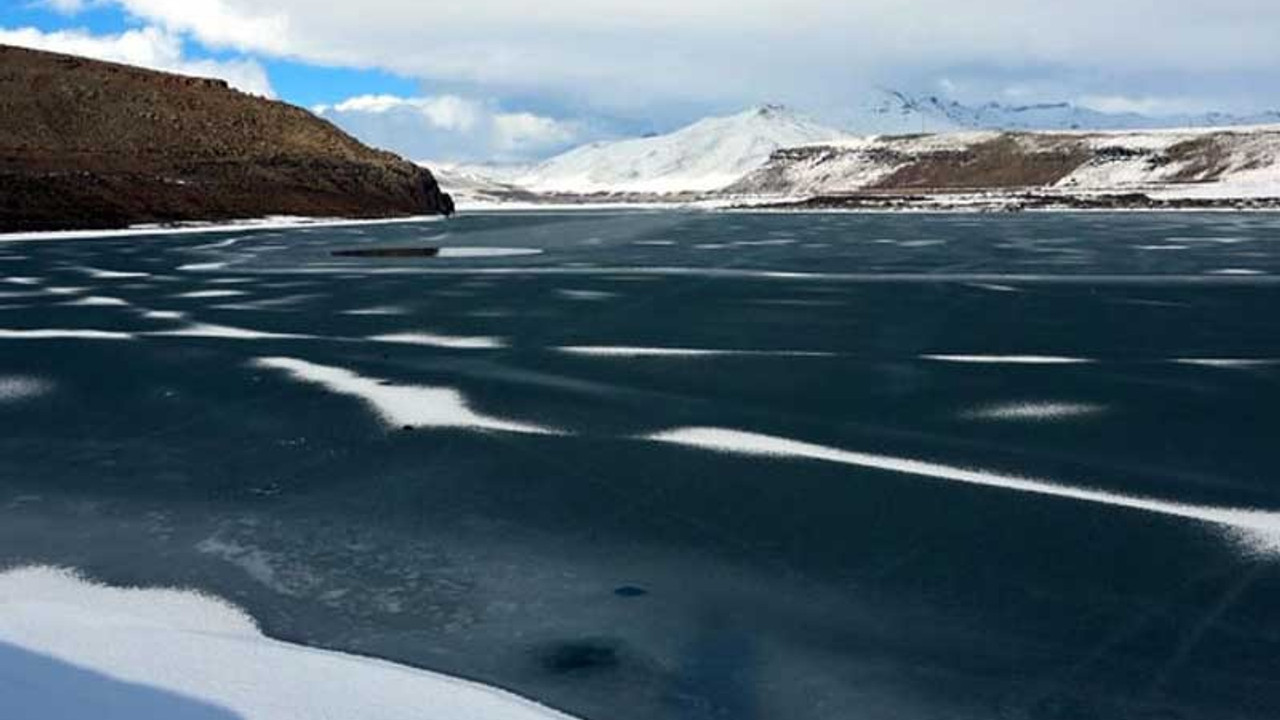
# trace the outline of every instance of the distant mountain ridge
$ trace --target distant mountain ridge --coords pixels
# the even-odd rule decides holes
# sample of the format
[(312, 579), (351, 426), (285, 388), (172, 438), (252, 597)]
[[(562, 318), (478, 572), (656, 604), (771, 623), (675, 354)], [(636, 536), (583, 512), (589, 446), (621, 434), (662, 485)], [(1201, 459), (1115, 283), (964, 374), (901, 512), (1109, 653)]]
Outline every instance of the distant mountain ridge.
[(0, 46), (0, 231), (119, 227), (130, 224), (222, 220), (279, 215), (380, 217), (450, 212), (452, 200), (441, 192), (431, 173), (390, 153), (370, 148), (303, 109), (231, 90), (224, 81), (182, 76), (47, 52)]
[(1159, 117), (1128, 113), (1106, 113), (1063, 102), (1022, 105), (987, 104), (972, 106), (934, 96), (914, 96), (900, 91), (881, 90), (845, 118), (840, 128), (823, 125), (781, 105), (763, 105), (731, 116), (707, 118), (667, 134), (587, 144), (532, 166), (502, 168), (478, 166), (459, 168), (450, 172), (445, 184), (474, 200), (488, 203), (519, 194), (522, 201), (541, 196), (612, 196), (630, 198), (712, 193), (728, 188), (750, 188), (754, 181), (743, 183), (785, 151), (817, 145), (857, 144), (860, 138), (986, 132), (1055, 132), (1134, 131), (1152, 128), (1213, 128), (1280, 123), (1280, 113), (1240, 116), (1221, 113)]
[(854, 135), (893, 135), (948, 132), (971, 130), (1047, 131), (1060, 130), (1130, 130), (1221, 127), (1280, 124), (1280, 111), (1243, 115), (1215, 112), (1158, 116), (1135, 113), (1114, 113), (1099, 111), (1067, 102), (1009, 105), (993, 102), (977, 105), (969, 105), (934, 95), (915, 95), (896, 90), (881, 89), (844, 119), (843, 126)]

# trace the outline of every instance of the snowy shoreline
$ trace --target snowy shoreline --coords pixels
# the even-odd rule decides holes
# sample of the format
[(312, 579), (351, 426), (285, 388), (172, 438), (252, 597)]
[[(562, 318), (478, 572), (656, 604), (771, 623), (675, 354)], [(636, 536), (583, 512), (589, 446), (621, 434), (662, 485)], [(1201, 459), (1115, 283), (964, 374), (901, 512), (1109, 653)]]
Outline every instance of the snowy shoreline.
[(277, 230), (387, 225), (443, 221), (444, 217), (437, 215), (425, 215), (372, 219), (307, 217), (299, 216), (273, 216), (224, 222), (203, 222), (177, 223), (170, 225), (139, 225), (114, 229), (83, 229), (0, 233), (0, 242), (43, 240), (65, 240), (110, 237), (155, 236), (182, 235), (258, 230)]
[(515, 694), (482, 684), (390, 662), (283, 642), (265, 637), (247, 614), (226, 601), (190, 590), (117, 588), (88, 581), (69, 569), (28, 567), (0, 572), (0, 706), (0, 717), (51, 720), (160, 720), (310, 720), (320, 717), (343, 717), (370, 720), (458, 720), (463, 717), (490, 720), (574, 720), (569, 716)]

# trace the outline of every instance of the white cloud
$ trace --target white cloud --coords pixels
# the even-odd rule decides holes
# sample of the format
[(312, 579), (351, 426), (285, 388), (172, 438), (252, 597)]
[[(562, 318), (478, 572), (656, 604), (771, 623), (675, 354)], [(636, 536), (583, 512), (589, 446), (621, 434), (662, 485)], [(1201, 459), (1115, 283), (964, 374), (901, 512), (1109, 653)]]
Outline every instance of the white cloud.
[(1120, 95), (1086, 95), (1078, 99), (1077, 105), (1108, 113), (1131, 113), (1160, 116), (1175, 115), (1185, 113), (1194, 113), (1202, 108), (1196, 103), (1182, 98), (1156, 97), (1132, 97)]
[(404, 98), (392, 95), (365, 95), (351, 98), (336, 104), (317, 106), (314, 110), (368, 143), (393, 150), (413, 159), (459, 162), (528, 160), (564, 146), (579, 138), (579, 129), (576, 124), (527, 112), (505, 112), (495, 104), (452, 95)]
[(89, 4), (89, 0), (42, 0), (41, 4), (55, 11), (63, 14), (72, 15), (80, 12)]
[(75, 55), (122, 63), (193, 76), (221, 78), (237, 89), (263, 96), (275, 97), (263, 66), (252, 60), (244, 59), (226, 61), (191, 58), (184, 56), (182, 38), (154, 27), (128, 30), (118, 35), (94, 35), (80, 30), (45, 32), (34, 28), (0, 29), (0, 44), (4, 44)]
[[(1280, 65), (1280, 4), (1270, 0), (1078, 0), (1069, 3), (1016, 0), (791, 0), (783, 6), (776, 0), (610, 0), (605, 8), (582, 0), (471, 0), (465, 3), (406, 0), (362, 0), (358, 3), (303, 0), (113, 0), (135, 16), (173, 31), (189, 32), (204, 43), (331, 64), (382, 68), (425, 80), (470, 83), (496, 92), (545, 93), (581, 99), (593, 106), (648, 111), (657, 103), (791, 101), (824, 96), (841, 103), (869, 84), (930, 77), (958, 68), (1016, 68), (1023, 72), (1100, 73), (1137, 79), (1153, 74), (1178, 75), (1209, 90), (1223, 72), (1266, 73)], [(1089, 88), (1074, 87), (1071, 95), (1087, 94)]]
[(493, 117), (494, 135), (500, 148), (506, 150), (517, 150), (524, 147), (542, 147), (567, 143), (575, 138), (576, 134), (573, 128), (559, 121), (525, 112), (520, 113), (498, 114)]
[[(291, 15), (284, 9), (263, 12), (261, 1), (242, 3), (222, 0), (113, 0), (134, 16), (153, 22), (171, 33), (189, 33), (205, 45), (218, 48), (231, 48), (243, 51), (255, 51), (277, 55), (288, 54), (293, 44)], [(330, 3), (310, 3), (313, 7), (307, 8), (304, 2), (303, 7), (295, 8), (294, 13), (327, 13)]]
[(477, 103), (452, 95), (429, 97), (405, 98), (392, 95), (365, 95), (350, 98), (331, 107), (323, 106), (317, 110), (322, 113), (331, 112), (338, 114), (351, 113), (382, 114), (400, 112), (419, 114), (435, 128), (454, 131), (470, 131), (483, 119), (484, 109)]

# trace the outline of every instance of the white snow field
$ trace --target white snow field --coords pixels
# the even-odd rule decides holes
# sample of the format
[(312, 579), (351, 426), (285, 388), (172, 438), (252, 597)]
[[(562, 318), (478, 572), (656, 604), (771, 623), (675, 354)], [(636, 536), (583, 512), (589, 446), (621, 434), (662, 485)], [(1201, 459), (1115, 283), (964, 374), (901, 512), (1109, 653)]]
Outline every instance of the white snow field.
[(569, 716), (504, 691), (472, 682), (385, 662), (267, 639), (244, 612), (221, 600), (188, 591), (114, 588), (89, 582), (66, 570), (35, 566), (0, 573), (0, 718), (7, 720), (317, 720), (323, 718), (373, 720), (571, 720)]

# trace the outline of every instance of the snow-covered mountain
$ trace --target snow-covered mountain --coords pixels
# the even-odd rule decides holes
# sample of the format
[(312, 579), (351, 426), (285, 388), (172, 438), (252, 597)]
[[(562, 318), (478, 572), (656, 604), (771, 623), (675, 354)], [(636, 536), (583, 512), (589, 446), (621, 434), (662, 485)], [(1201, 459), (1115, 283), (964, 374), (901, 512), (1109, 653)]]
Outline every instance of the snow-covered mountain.
[[(531, 166), (446, 166), (439, 182), (466, 203), (528, 201), (569, 196), (609, 195), (616, 199), (639, 200), (679, 194), (795, 194), (855, 191), (870, 187), (919, 156), (962, 163), (975, 152), (985, 164), (973, 178), (981, 185), (992, 177), (1020, 178), (1026, 162), (1041, 169), (1052, 157), (1054, 182), (1077, 180), (1099, 188), (1131, 178), (1160, 185), (1169, 166), (1143, 165), (1162, 161), (1158, 148), (1194, 143), (1177, 151), (1202, 149), (1206, 152), (1239, 145), (1230, 135), (1210, 135), (1209, 127), (1280, 124), (1280, 112), (1245, 117), (1216, 113), (1192, 116), (1155, 117), (1130, 113), (1106, 113), (1065, 103), (1013, 106), (994, 103), (972, 106), (932, 96), (918, 97), (895, 91), (879, 91), (843, 120), (845, 131), (825, 126), (783, 107), (769, 104), (731, 116), (707, 118), (669, 134), (588, 144)], [(1245, 154), (1270, 168), (1270, 139)], [(1025, 185), (1043, 185), (1038, 175)], [(1095, 145), (1104, 149), (1095, 158)], [(1236, 170), (1226, 167), (1224, 177)]]
[(878, 90), (841, 120), (845, 128), (855, 135), (894, 135), (950, 132), (972, 130), (1119, 130), (1245, 126), (1280, 123), (1280, 111), (1245, 116), (1222, 113), (1212, 113), (1157, 116), (1134, 113), (1108, 113), (1064, 102), (1023, 105), (1007, 105), (993, 102), (980, 105), (968, 105), (932, 95), (914, 95), (894, 90)]
[(587, 194), (596, 193), (667, 193), (712, 191), (728, 185), (763, 165), (773, 152), (781, 148), (846, 138), (846, 133), (821, 125), (781, 106), (766, 105), (733, 116), (708, 118), (668, 134), (627, 140), (593, 143), (551, 158), (508, 180), (515, 185), (534, 192)]
[(1067, 194), (1146, 193), (1156, 197), (1280, 198), (1280, 126), (1229, 129), (1187, 129), (1147, 131), (971, 132), (939, 134), (867, 137), (779, 150), (764, 166), (725, 190), (730, 195), (803, 197), (858, 194), (917, 194), (997, 191), (1002, 192), (1046, 191)]

